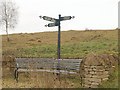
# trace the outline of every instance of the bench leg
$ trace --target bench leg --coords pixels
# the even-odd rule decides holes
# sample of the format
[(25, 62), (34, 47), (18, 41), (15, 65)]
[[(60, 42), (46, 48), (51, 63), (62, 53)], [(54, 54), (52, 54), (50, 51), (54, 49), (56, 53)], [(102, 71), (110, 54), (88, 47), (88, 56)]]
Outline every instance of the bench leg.
[(18, 69), (19, 68), (15, 69), (15, 71), (14, 75), (17, 82), (18, 82)]

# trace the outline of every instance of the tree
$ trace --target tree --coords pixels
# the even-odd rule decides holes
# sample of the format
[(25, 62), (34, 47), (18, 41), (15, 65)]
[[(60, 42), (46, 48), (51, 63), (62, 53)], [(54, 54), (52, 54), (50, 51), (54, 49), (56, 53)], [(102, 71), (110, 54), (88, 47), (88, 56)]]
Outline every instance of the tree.
[(14, 28), (16, 26), (18, 19), (18, 8), (17, 8), (15, 3), (14, 3), (10, 0), (11, 1), (6, 0), (2, 0), (0, 3), (0, 24), (1, 22), (0, 26), (1, 24), (6, 32), (7, 36), (7, 41), (10, 41), (8, 31), (10, 28)]

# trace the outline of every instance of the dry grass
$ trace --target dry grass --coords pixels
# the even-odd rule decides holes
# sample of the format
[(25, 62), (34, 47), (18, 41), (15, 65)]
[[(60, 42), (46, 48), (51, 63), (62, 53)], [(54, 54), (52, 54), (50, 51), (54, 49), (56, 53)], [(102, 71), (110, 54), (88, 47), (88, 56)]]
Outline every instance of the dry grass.
[(17, 84), (16, 79), (15, 81), (14, 77), (13, 73), (10, 73), (9, 70), (4, 70), (3, 73), (4, 71), (3, 76), (3, 80), (2, 87), (5, 88), (79, 88), (80, 86), (80, 80), (77, 80), (75, 79), (80, 77), (77, 75), (67, 75), (61, 74), (60, 77), (60, 82), (57, 75), (52, 73), (42, 72), (29, 72), (29, 73), (27, 72), (19, 73), (19, 80)]
[[(111, 54), (118, 53), (117, 43), (118, 41), (118, 30), (93, 30), (88, 31), (67, 31), (61, 32), (61, 57), (64, 58), (81, 58), (88, 54), (89, 53), (93, 52), (96, 53), (109, 53)], [(6, 41), (6, 36), (2, 36), (2, 40), (3, 46), (2, 44), (3, 54), (8, 55), (13, 55), (17, 57), (45, 57), (56, 58), (57, 56), (57, 32), (40, 32), (42, 33), (18, 34), (14, 34), (10, 35), (11, 41), (9, 42)]]

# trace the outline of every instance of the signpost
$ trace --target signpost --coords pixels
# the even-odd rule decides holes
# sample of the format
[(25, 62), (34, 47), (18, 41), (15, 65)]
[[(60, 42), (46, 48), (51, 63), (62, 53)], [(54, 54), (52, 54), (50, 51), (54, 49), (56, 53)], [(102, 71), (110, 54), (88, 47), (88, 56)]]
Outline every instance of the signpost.
[(61, 22), (62, 21), (67, 20), (71, 20), (69, 19), (74, 18), (74, 15), (73, 17), (69, 16), (63, 16), (65, 17), (60, 17)]
[(43, 16), (39, 16), (39, 17), (44, 19), (45, 20), (53, 22), (56, 22), (58, 20), (56, 19), (51, 17), (45, 16), (41, 17)]
[[(51, 17), (45, 16), (39, 16), (39, 17), (44, 19), (42, 20), (45, 20), (50, 21), (55, 23), (49, 23), (48, 25), (44, 25), (50, 27), (58, 26), (58, 47), (57, 52), (58, 64), (59, 76), (60, 74), (60, 57), (61, 59), (60, 54), (60, 44), (61, 32), (60, 33), (61, 29), (60, 22), (61, 21), (69, 20), (76, 17), (72, 16), (74, 17), (68, 16), (61, 17), (60, 13), (59, 16), (59, 18), (57, 19)], [(59, 79), (60, 81), (60, 78)]]
[(45, 26), (51, 27), (58, 26), (58, 23), (50, 23), (47, 25)]

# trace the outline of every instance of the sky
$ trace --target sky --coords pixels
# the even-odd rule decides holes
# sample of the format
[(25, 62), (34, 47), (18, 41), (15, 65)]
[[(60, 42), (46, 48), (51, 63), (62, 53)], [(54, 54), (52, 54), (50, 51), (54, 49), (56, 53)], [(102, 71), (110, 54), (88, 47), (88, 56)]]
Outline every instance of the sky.
[[(9, 33), (30, 33), (39, 32), (54, 31), (58, 31), (58, 27), (45, 27), (46, 24), (51, 23), (50, 21), (46, 21), (42, 19), (39, 18), (40, 14), (42, 16), (47, 16), (52, 17), (58, 19), (58, 15), (61, 14), (61, 16), (75, 16), (75, 18), (70, 20), (62, 21), (61, 22), (61, 29), (62, 31), (71, 30), (76, 30), (95, 29), (114, 29), (118, 27), (118, 4), (119, 0), (13, 0), (19, 8), (18, 10), (19, 14), (18, 23), (15, 29), (10, 30)], [(1, 31), (2, 34), (5, 34), (5, 31)]]

